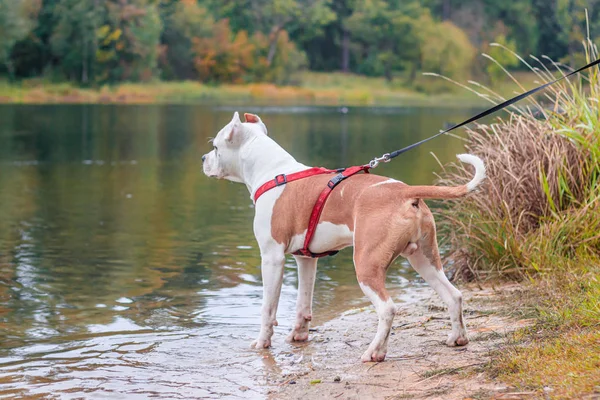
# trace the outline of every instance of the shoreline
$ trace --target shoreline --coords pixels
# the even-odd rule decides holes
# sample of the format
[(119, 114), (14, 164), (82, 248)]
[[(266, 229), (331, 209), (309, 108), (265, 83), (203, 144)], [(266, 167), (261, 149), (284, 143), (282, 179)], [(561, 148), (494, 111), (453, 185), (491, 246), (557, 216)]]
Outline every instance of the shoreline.
[(522, 398), (518, 389), (492, 380), (485, 372), (491, 358), (490, 353), (502, 347), (511, 333), (532, 324), (532, 319), (517, 320), (504, 314), (512, 296), (521, 290), (521, 285), (513, 284), (492, 288), (479, 289), (471, 285), (461, 287), (465, 300), (465, 317), (470, 336), (470, 343), (464, 347), (446, 347), (445, 342), (450, 322), (445, 306), (430, 287), (419, 288), (410, 302), (397, 302), (398, 308), (392, 330), (386, 361), (379, 363), (361, 363), (360, 357), (374, 335), (377, 325), (377, 318), (372, 306), (349, 310), (315, 328), (307, 343), (295, 345), (292, 351), (273, 355), (281, 371), (268, 378), (268, 398), (273, 399), (339, 398), (350, 399), (432, 398), (459, 399), (469, 397)]
[(243, 104), (251, 104), (261, 106), (277, 105), (290, 106), (433, 106), (452, 108), (479, 107), (487, 102), (476, 96), (462, 91), (439, 94), (427, 94), (405, 89), (378, 87), (374, 88), (350, 87), (326, 87), (280, 86), (268, 84), (219, 85), (215, 86), (202, 84), (198, 82), (160, 82), (144, 84), (121, 84), (113, 87), (105, 86), (98, 88), (84, 88), (65, 83), (55, 84), (22, 82), (18, 84), (9, 84), (0, 82), (0, 104), (204, 104), (233, 106)]
[[(299, 76), (298, 83), (289, 85), (277, 85), (270, 83), (221, 84), (208, 84), (195, 81), (152, 81), (144, 83), (123, 83), (93, 87), (86, 87), (68, 82), (55, 83), (39, 78), (26, 79), (12, 83), (0, 80), (0, 104), (196, 104), (231, 105), (251, 104), (263, 106), (273, 105), (300, 106), (426, 106), (457, 108), (489, 106), (489, 102), (465, 89), (436, 78), (429, 78), (425, 80), (432, 88), (424, 92), (416, 90), (404, 77), (388, 82), (381, 78), (336, 72), (320, 73), (307, 71)], [(496, 84), (492, 91), (506, 97), (511, 97), (523, 89), (506, 77), (502, 82)], [(527, 87), (537, 86), (535, 74), (515, 72), (515, 76)], [(481, 87), (470, 81), (466, 85), (481, 92)]]

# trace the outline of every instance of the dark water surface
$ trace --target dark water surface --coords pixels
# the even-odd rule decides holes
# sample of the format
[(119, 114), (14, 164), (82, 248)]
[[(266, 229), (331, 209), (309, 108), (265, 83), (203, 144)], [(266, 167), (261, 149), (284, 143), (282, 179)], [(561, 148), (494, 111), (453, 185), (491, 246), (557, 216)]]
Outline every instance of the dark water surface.
[[(293, 258), (287, 262), (273, 350), (260, 352), (247, 349), (258, 332), (261, 296), (260, 260), (252, 231), (253, 206), (245, 185), (207, 179), (202, 173), (200, 156), (210, 148), (206, 141), (230, 120), (233, 109), (192, 106), (55, 105), (49, 106), (0, 106), (0, 397), (115, 398), (202, 398), (206, 397), (259, 398), (267, 394), (269, 378), (282, 372), (277, 358), (304, 351), (283, 342), (293, 320), (297, 280)], [(238, 110), (259, 113), (273, 138), (303, 163), (334, 168), (367, 162), (372, 157), (403, 146), (437, 132), (445, 122), (458, 122), (473, 113), (469, 110), (416, 108), (388, 109), (351, 109), (344, 115), (335, 108), (272, 108)], [(350, 249), (319, 262), (313, 315), (317, 324), (365, 301), (354, 276)], [(390, 164), (382, 165), (376, 172), (410, 183), (430, 184), (439, 168), (431, 151), (444, 163), (462, 151), (461, 140), (445, 137), (410, 152)], [(409, 301), (412, 287), (420, 284), (414, 273), (399, 261), (390, 271), (388, 284), (404, 293), (396, 302)]]

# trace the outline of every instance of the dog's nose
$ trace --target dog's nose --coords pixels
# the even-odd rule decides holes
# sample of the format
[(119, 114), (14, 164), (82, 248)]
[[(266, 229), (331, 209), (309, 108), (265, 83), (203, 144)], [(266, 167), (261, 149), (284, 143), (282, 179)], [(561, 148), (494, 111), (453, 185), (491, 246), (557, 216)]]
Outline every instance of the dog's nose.
[(206, 155), (203, 155), (201, 159), (202, 159), (202, 162), (204, 162), (206, 158)]

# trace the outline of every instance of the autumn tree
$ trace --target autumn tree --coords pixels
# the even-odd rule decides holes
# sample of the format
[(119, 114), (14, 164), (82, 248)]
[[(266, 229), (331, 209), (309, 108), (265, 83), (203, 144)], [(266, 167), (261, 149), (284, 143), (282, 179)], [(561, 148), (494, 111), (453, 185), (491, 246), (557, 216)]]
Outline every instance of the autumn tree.
[(129, 80), (148, 80), (156, 74), (157, 70), (158, 55), (162, 25), (155, 2), (148, 0), (112, 0), (106, 2), (107, 12), (107, 22), (98, 30), (98, 38), (100, 42), (100, 48), (98, 54), (98, 62), (102, 65), (103, 73), (101, 79), (110, 81)]
[(269, 50), (267, 54), (267, 61), (270, 66), (276, 54), (279, 36), (284, 30), (293, 36), (304, 36), (304, 38), (323, 33), (322, 28), (327, 24), (335, 19), (335, 15), (330, 6), (333, 0), (243, 0), (239, 1), (229, 0), (204, 0), (215, 12), (219, 17), (228, 18), (234, 31), (245, 30), (251, 35), (259, 31), (266, 35), (269, 41)]
[(194, 79), (197, 75), (194, 62), (193, 40), (210, 36), (214, 26), (214, 19), (207, 9), (199, 5), (196, 0), (161, 0), (159, 7), (163, 28), (161, 38), (161, 47), (160, 64), (163, 76), (169, 79)]

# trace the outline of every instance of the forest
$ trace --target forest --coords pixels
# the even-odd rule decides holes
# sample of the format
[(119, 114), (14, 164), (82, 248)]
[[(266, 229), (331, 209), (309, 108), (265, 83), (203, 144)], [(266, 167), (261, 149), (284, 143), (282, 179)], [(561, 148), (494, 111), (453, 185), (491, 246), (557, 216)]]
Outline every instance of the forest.
[(324, 0), (0, 0), (0, 79), (11, 81), (33, 78), (42, 78), (52, 82), (67, 81), (86, 86), (134, 82), (191, 80), (206, 83), (231, 83), (268, 82), (279, 84), (296, 84), (298, 71), (338, 71), (410, 81), (421, 71), (435, 72), (457, 79), (473, 76), (491, 81), (503, 74), (498, 65), (475, 55), (486, 53), (508, 67), (517, 65), (517, 60), (499, 47), (491, 47), (490, 43), (498, 43), (522, 55), (547, 56), (554, 60), (574, 65), (583, 62), (581, 42), (588, 33), (593, 40), (600, 37), (599, 0)]

